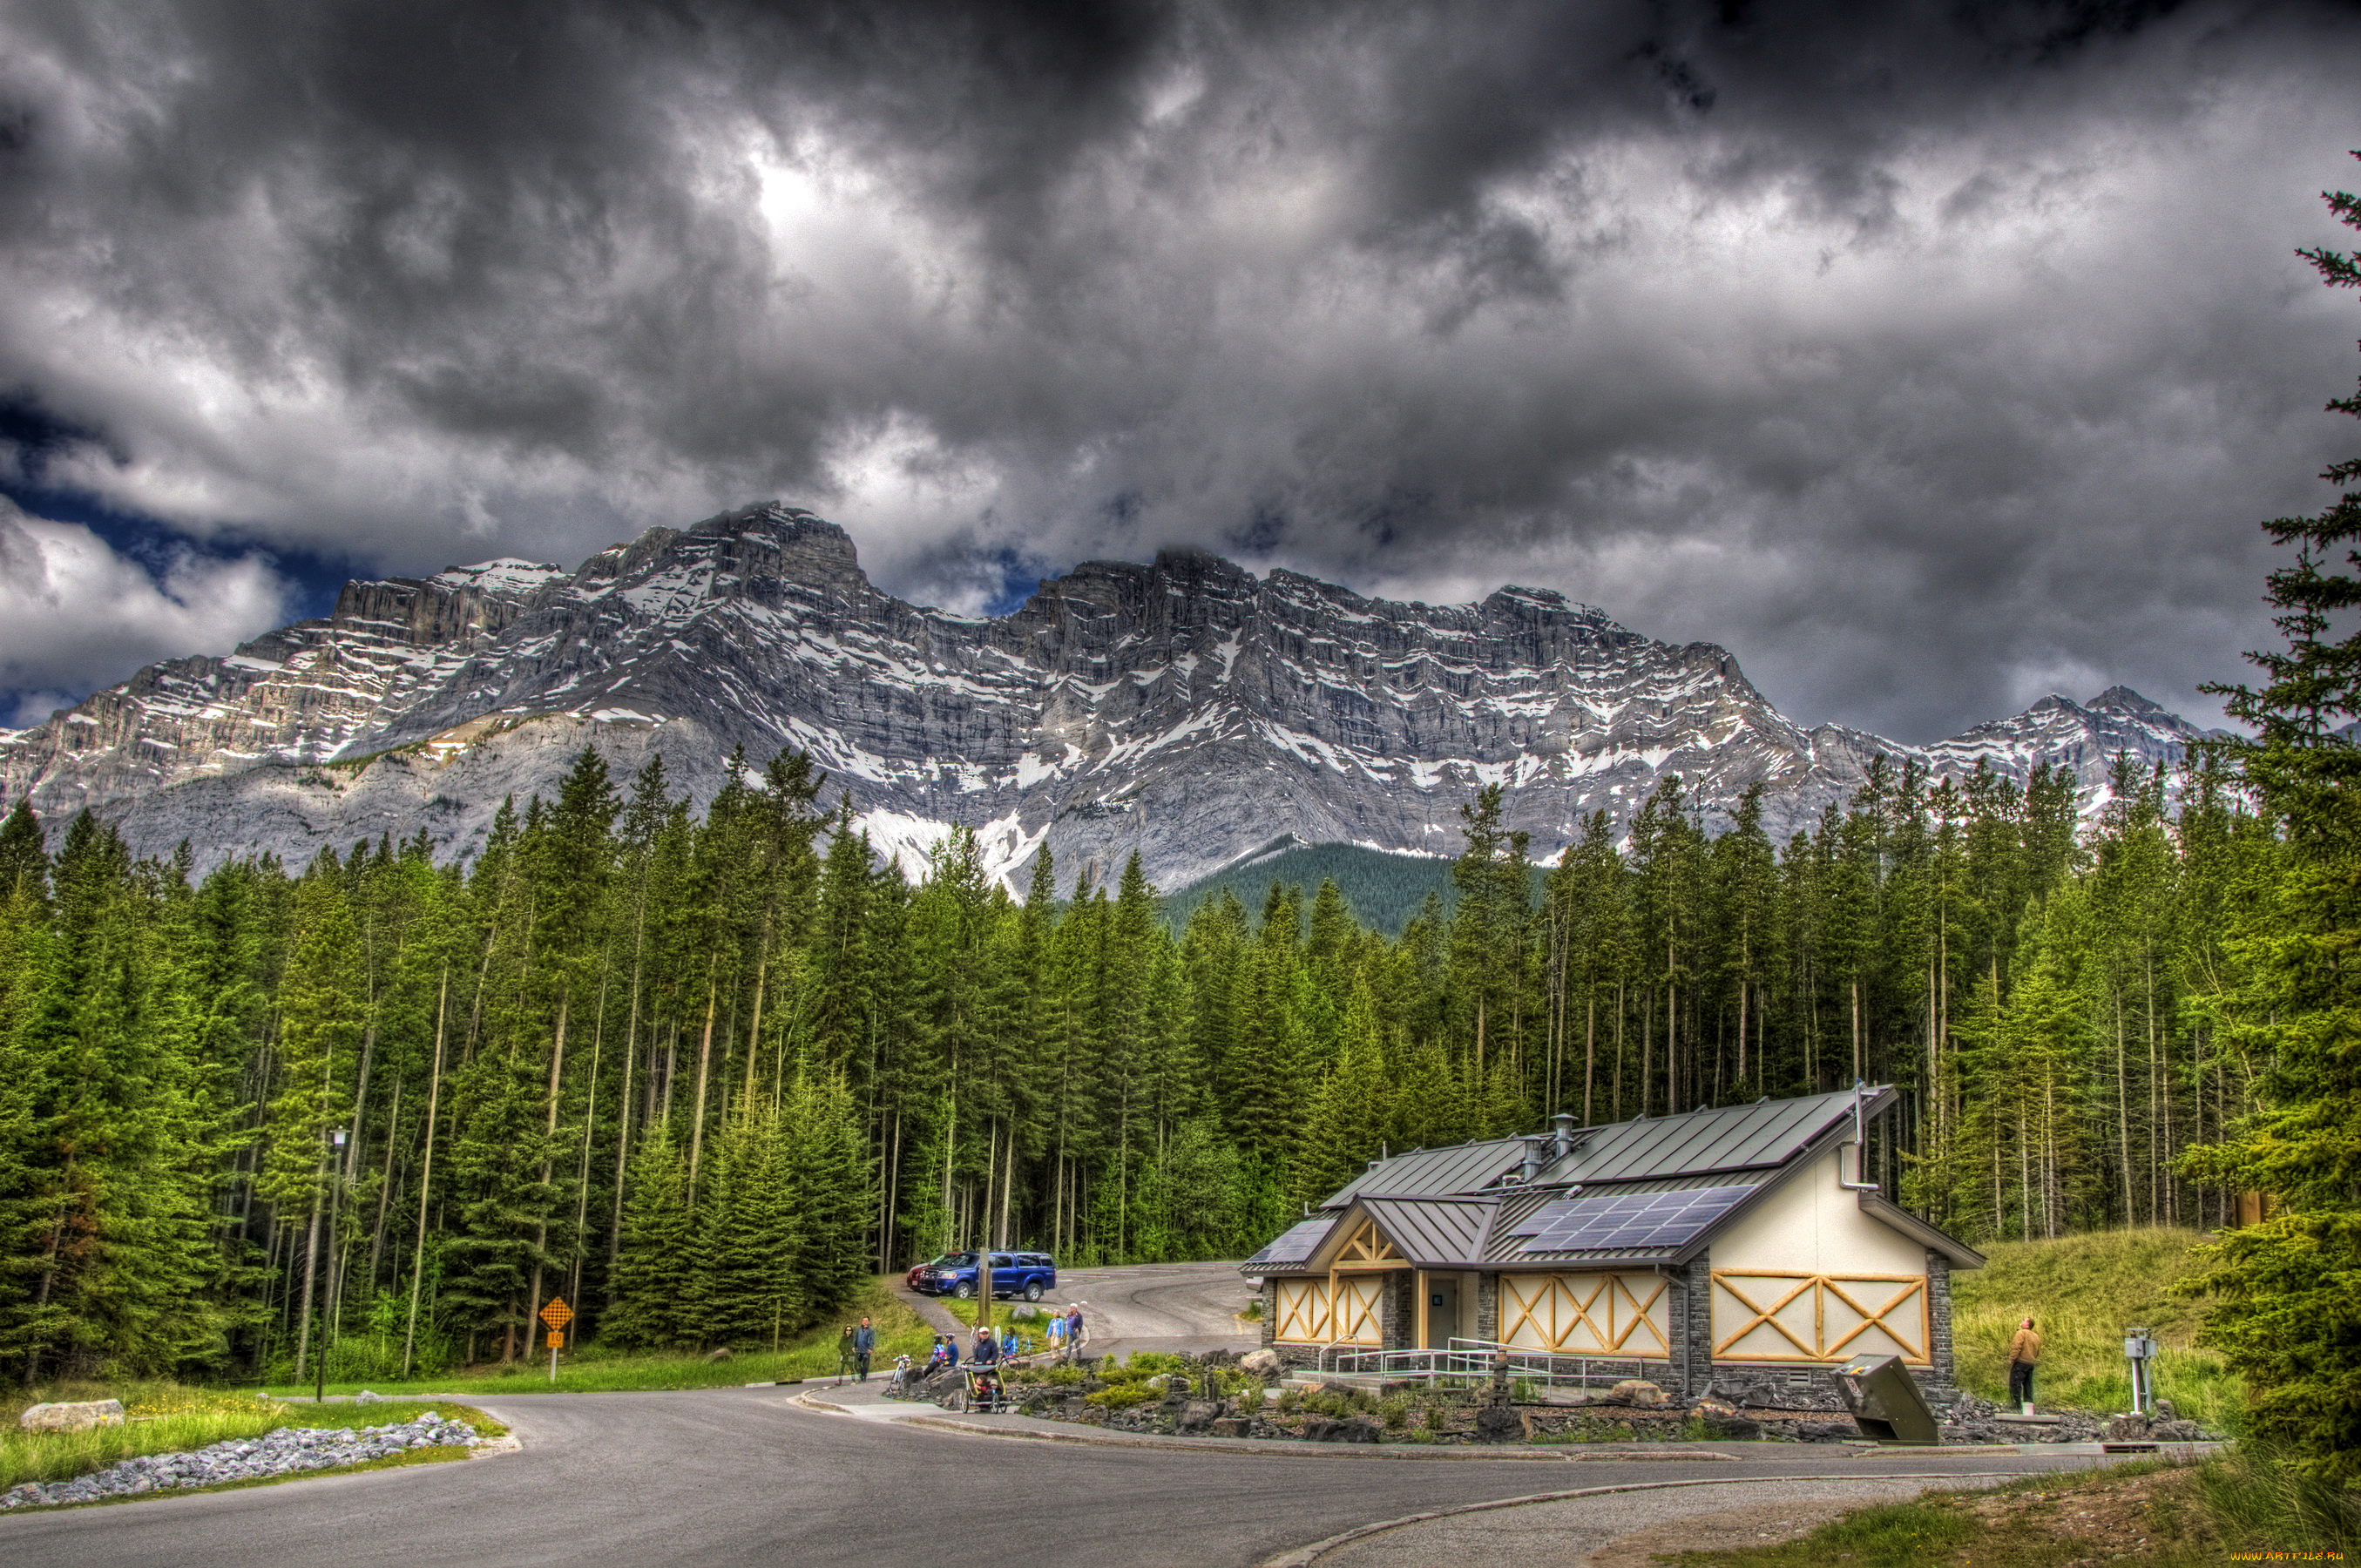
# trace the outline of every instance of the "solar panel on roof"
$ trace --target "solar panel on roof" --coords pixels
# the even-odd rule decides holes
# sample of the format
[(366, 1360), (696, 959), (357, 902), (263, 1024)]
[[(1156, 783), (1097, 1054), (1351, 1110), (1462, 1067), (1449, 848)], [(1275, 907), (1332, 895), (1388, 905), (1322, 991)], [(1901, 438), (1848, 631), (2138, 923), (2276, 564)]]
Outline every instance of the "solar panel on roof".
[(1545, 1205), (1528, 1220), (1539, 1226), (1520, 1246), (1523, 1252), (1617, 1251), (1643, 1247), (1681, 1245), (1692, 1240), (1753, 1190), (1752, 1186), (1730, 1186), (1642, 1194), (1609, 1195), (1568, 1200)]
[(1247, 1266), (1297, 1263), (1307, 1258), (1334, 1223), (1334, 1217), (1324, 1217), (1299, 1223), (1247, 1260)]

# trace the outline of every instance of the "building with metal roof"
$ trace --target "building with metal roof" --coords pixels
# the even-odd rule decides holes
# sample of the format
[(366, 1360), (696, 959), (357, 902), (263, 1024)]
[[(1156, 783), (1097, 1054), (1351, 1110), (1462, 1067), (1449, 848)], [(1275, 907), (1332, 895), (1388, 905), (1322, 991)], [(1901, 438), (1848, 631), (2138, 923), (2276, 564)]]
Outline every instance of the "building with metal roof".
[(1495, 1347), (1597, 1359), (1605, 1370), (1656, 1378), (1691, 1394), (1718, 1375), (1808, 1380), (1861, 1354), (1897, 1354), (1925, 1382), (1950, 1383), (1949, 1270), (1982, 1266), (1982, 1255), (1894, 1203), (1860, 1174), (1865, 1130), (1899, 1101), (1891, 1087), (1863, 1088), (1582, 1128), (1560, 1114), (1549, 1132), (1382, 1157), (1241, 1266), (1262, 1284), (1265, 1343), (1293, 1363), (1327, 1363), (1336, 1352)]

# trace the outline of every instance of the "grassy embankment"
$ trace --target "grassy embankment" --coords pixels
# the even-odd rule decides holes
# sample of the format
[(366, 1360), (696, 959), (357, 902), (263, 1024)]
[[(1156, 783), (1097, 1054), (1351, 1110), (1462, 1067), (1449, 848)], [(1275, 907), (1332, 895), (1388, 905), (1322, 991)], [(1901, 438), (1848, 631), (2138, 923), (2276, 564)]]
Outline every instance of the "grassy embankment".
[[(2170, 1568), (2218, 1563), (2235, 1554), (2349, 1554), (2361, 1550), (2361, 1495), (2312, 1484), (2269, 1454), (2239, 1448), (2190, 1467), (2140, 1464), (2071, 1475), (2028, 1477), (1992, 1491), (1930, 1496), (1914, 1502), (1854, 1509), (1812, 1533), (1780, 1544), (1728, 1552), (1675, 1553), (1657, 1560), (1686, 1568), (1815, 1568), (1838, 1561), (1855, 1568), (1906, 1568), (1936, 1561), (1966, 1568), (2053, 1568), (2124, 1558)], [(2046, 1340), (2038, 1391), (2044, 1403), (2110, 1411), (2126, 1408), (2129, 1386), (2120, 1343), (2125, 1328), (2146, 1327), (2161, 1341), (2158, 1387), (2183, 1414), (2235, 1434), (2243, 1412), (2243, 1384), (2214, 1357), (2191, 1346), (2203, 1303), (2172, 1299), (2169, 1288), (2197, 1266), (2198, 1234), (2181, 1230), (2141, 1229), (1988, 1247), (1989, 1268), (1955, 1276), (1955, 1330), (1961, 1384), (1995, 1398), (2005, 1393), (2004, 1347), (2019, 1318), (2034, 1315)]]
[[(560, 1353), (556, 1381), (551, 1382), (546, 1351), (533, 1361), (470, 1368), (409, 1382), (329, 1383), (330, 1394), (357, 1392), (363, 1386), (379, 1394), (447, 1393), (469, 1398), (539, 1393), (675, 1390), (805, 1380), (836, 1376), (842, 1327), (868, 1313), (879, 1333), (873, 1367), (889, 1368), (896, 1353), (924, 1360), (934, 1332), (878, 1280), (825, 1321), (774, 1351), (747, 1351), (716, 1363), (696, 1353), (661, 1354), (609, 1352), (594, 1345)], [(273, 1391), (309, 1401), (311, 1387), (280, 1386)]]
[(2143, 1228), (1987, 1246), (1988, 1266), (1954, 1274), (1954, 1339), (1960, 1386), (1996, 1401), (2006, 1398), (2005, 1346), (2022, 1317), (2034, 1316), (2045, 1343), (2036, 1389), (2039, 1404), (2116, 1413), (2128, 1409), (2129, 1383), (2121, 1341), (2129, 1327), (2147, 1327), (2160, 1343), (2155, 1368), (2158, 1393), (2173, 1401), (2180, 1415), (2235, 1434), (2243, 1414), (2243, 1385), (2215, 1356), (2192, 1346), (2203, 1303), (2174, 1299), (2169, 1293), (2173, 1283), (2197, 1269), (2198, 1233), (2167, 1228)]
[(1809, 1533), (1777, 1544), (1715, 1552), (1677, 1552), (1654, 1558), (1680, 1568), (1823, 1568), (1837, 1562), (1853, 1568), (1916, 1568), (1939, 1562), (1949, 1568), (2074, 1568), (2111, 1561), (2133, 1561), (2157, 1568), (2209, 1568), (2226, 1560), (2297, 1557), (2335, 1561), (2361, 1549), (2361, 1509), (2263, 1457), (2234, 1452), (2192, 1466), (2140, 1462), (2103, 1470), (2028, 1476), (1991, 1490), (1931, 1494), (1911, 1502), (1856, 1508)]
[[(392, 1401), (362, 1405), (301, 1406), (258, 1398), (250, 1392), (195, 1387), (163, 1382), (54, 1384), (0, 1402), (0, 1492), (23, 1483), (59, 1481), (105, 1468), (127, 1458), (202, 1449), (217, 1442), (253, 1439), (281, 1428), (353, 1428), (405, 1422), (431, 1409), (465, 1422), (487, 1437), (505, 1434), (506, 1427), (478, 1411), (449, 1401)], [(123, 1401), (127, 1420), (123, 1425), (70, 1433), (27, 1433), (17, 1426), (17, 1415), (29, 1404), (52, 1400), (92, 1400), (112, 1398)], [(440, 1447), (345, 1468), (358, 1469), (459, 1458), (467, 1450)]]

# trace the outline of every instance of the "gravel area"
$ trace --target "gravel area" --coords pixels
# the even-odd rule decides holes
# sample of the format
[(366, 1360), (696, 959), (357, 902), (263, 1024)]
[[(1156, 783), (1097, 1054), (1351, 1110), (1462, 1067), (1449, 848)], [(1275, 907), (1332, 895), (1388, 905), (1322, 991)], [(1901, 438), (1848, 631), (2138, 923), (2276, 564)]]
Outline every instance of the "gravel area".
[(434, 1446), (474, 1446), (481, 1440), (466, 1423), (430, 1413), (406, 1423), (361, 1428), (280, 1429), (256, 1439), (225, 1441), (197, 1451), (141, 1456), (126, 1460), (103, 1471), (60, 1482), (23, 1484), (0, 1495), (0, 1509), (91, 1501), (106, 1497), (340, 1467)]
[(1876, 1502), (1906, 1500), (1942, 1485), (1989, 1486), (1991, 1479), (1962, 1477), (1956, 1482), (1877, 1477), (1843, 1477), (1726, 1483), (1609, 1494), (1452, 1515), (1354, 1541), (1319, 1557), (1319, 1568), (1465, 1568), (1473, 1562), (1513, 1562), (1521, 1568), (1568, 1568), (1630, 1560), (1610, 1551), (1620, 1539), (1645, 1532), (1651, 1552), (1748, 1544), (1802, 1532), (1847, 1509)]

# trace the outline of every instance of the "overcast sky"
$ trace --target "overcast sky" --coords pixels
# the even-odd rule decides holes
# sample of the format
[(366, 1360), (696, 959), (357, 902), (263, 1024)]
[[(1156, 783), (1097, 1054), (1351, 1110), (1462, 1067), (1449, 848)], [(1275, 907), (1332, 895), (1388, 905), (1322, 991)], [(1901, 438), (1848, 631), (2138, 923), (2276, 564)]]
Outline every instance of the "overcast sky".
[(2318, 194), (2361, 181), (2361, 9), (2350, 4), (1359, 4), (533, 5), (12, 1), (0, 10), (0, 722), (323, 606), (336, 578), (511, 554), (570, 564), (613, 539), (775, 496), (842, 521), (882, 587), (958, 609), (999, 609), (1075, 561), (1189, 543), (1395, 597), (1457, 601), (1510, 583), (1557, 587), (1655, 637), (1721, 642), (1789, 714), (1927, 741), (2057, 690), (2082, 698), (2120, 681), (2208, 722), (2219, 710), (2194, 691), (2265, 638), (2261, 518), (2323, 504), (2316, 472), (2361, 439), (2323, 403), (2354, 390), (2361, 300), (2324, 290), (2293, 249), (2343, 239)]

